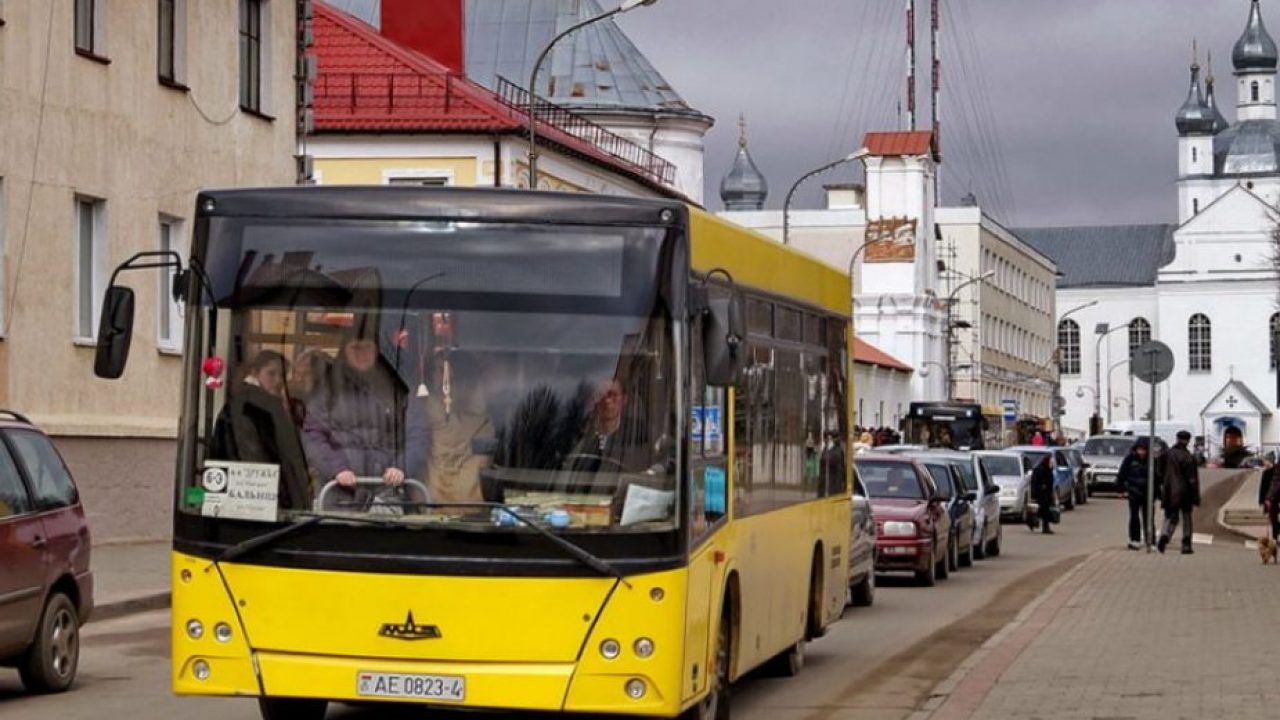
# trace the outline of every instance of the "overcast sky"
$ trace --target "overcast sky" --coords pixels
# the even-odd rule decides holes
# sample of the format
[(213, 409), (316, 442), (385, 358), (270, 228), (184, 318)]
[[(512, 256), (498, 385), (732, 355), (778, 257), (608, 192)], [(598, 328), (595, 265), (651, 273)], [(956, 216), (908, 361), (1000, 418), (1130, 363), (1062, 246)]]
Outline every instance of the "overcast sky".
[[(1019, 226), (1167, 222), (1175, 220), (1176, 134), (1173, 115), (1186, 96), (1192, 37), (1213, 52), (1223, 114), (1234, 121), (1235, 90), (1230, 73), (1230, 53), (1247, 20), (1249, 0), (945, 0), (943, 128), (945, 198), (950, 205), (964, 189), (972, 189), (1002, 221)], [(718, 121), (707, 137), (707, 205), (720, 210), (718, 186), (736, 150), (738, 112), (747, 113), (751, 153), (770, 182), (769, 207), (780, 207), (787, 188), (801, 173), (857, 149), (863, 131), (895, 128), (905, 62), (902, 0), (663, 0), (620, 18), (619, 24), (689, 103)], [(1003, 183), (993, 180), (996, 153), (973, 132), (983, 107), (989, 107), (1007, 175)], [(919, 75), (923, 125), (928, 119), (928, 37), (922, 16)], [(796, 206), (817, 206), (822, 182), (849, 181), (849, 172), (812, 180)], [(1271, 30), (1280, 32), (1280, 2), (1262, 3)], [(985, 78), (988, 103), (979, 91), (977, 78)], [(921, 16), (928, 14), (928, 0), (919, 0)]]

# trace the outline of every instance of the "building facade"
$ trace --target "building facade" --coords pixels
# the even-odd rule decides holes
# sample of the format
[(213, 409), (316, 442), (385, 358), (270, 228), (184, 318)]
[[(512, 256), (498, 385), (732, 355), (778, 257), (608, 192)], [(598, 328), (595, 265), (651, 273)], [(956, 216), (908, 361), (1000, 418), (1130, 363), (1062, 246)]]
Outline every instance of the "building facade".
[(0, 246), (3, 250), (0, 296), (0, 405), (28, 415), (52, 434), (78, 480), (96, 540), (163, 536), (168, 533), (181, 363), (182, 312), (166, 293), (166, 280), (155, 270), (121, 276), (138, 294), (131, 364), (121, 381), (97, 380), (92, 369), (99, 309), (112, 268), (138, 251), (173, 250), (185, 256), (197, 190), (210, 187), (290, 184), (295, 178), (296, 4), (287, 0), (177, 0), (157, 3), (105, 0), (89, 3), (52, 1), (0, 4)]

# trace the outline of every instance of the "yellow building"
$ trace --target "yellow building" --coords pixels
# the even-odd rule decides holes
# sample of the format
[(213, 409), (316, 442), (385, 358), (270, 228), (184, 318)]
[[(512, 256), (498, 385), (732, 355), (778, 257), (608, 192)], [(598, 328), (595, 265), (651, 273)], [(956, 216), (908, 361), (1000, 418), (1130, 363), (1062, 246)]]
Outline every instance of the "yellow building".
[(164, 2), (47, 0), (0, 3), (0, 245), (4, 252), (0, 280), (0, 405), (27, 414), (51, 433), (78, 480), (96, 540), (167, 535), (178, 406), (182, 317), (155, 270), (121, 277), (138, 292), (133, 362), (121, 381), (96, 380), (92, 370), (99, 307), (114, 266), (139, 251), (171, 249), (184, 253), (197, 190), (206, 187), (285, 184), (294, 182), (296, 22), (295, 3), (287, 0), (173, 0)]

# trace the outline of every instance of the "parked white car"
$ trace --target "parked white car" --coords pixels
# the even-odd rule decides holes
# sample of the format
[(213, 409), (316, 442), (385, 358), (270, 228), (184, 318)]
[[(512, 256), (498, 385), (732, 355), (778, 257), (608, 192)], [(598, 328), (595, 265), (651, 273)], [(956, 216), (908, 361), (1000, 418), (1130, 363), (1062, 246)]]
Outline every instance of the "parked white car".
[(993, 451), (978, 451), (973, 454), (978, 457), (993, 482), (1000, 488), (999, 497), (1000, 514), (1002, 519), (1014, 519), (1021, 521), (1027, 505), (1029, 489), (1029, 473), (1024, 472), (1021, 456), (1016, 452)]

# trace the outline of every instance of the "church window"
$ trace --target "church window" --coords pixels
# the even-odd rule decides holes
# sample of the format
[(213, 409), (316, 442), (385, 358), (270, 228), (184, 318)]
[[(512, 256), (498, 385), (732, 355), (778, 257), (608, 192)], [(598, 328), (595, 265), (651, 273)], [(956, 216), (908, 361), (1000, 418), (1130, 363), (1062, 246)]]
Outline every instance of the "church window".
[(1058, 344), (1060, 348), (1060, 370), (1063, 375), (1079, 375), (1081, 370), (1081, 359), (1080, 330), (1079, 326), (1074, 320), (1064, 319), (1058, 324)]
[(1198, 162), (1198, 148), (1193, 147), (1191, 150), (1191, 159), (1193, 163)]
[(1194, 314), (1189, 321), (1189, 370), (1193, 372), (1208, 372), (1212, 370), (1211, 353), (1212, 345), (1210, 320), (1204, 314)]
[(1280, 333), (1280, 313), (1274, 313), (1270, 319), (1270, 368), (1274, 371), (1277, 367), (1277, 334)]
[(1258, 82), (1255, 81), (1251, 83), (1250, 93), (1251, 95), (1251, 101), (1255, 103), (1259, 101), (1260, 97), (1259, 86)]
[(1130, 359), (1132, 357), (1137, 348), (1151, 340), (1151, 325), (1145, 318), (1137, 317), (1130, 322), (1128, 331), (1129, 349)]

